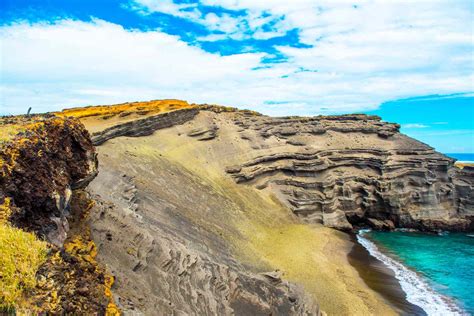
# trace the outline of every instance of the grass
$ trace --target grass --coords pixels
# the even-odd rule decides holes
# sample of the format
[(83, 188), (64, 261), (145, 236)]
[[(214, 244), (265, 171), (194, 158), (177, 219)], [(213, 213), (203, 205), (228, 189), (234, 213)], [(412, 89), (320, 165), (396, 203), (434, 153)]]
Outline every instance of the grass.
[(5, 142), (10, 140), (16, 135), (20, 132), (24, 131), (25, 129), (24, 127), (20, 125), (9, 124), (7, 125), (2, 125), (0, 129), (0, 143)]
[(41, 264), (46, 260), (47, 250), (47, 243), (37, 239), (35, 235), (4, 223), (0, 225), (0, 311), (12, 311), (21, 304), (23, 298), (22, 295), (24, 291), (35, 287), (36, 283), (36, 273)]

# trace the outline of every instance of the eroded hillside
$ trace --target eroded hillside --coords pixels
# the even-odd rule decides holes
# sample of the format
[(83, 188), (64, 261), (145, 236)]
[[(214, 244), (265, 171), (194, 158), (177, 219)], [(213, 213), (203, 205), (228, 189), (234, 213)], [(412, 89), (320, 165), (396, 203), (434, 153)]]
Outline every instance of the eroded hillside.
[[(360, 115), (270, 118), (254, 112), (219, 106), (190, 104), (177, 100), (156, 101), (71, 109), (45, 116), (8, 118), (2, 122), (2, 178), (0, 184), (3, 238), (17, 232), (38, 251), (30, 270), (22, 272), (31, 282), (8, 303), (3, 295), (2, 307), (58, 313), (68, 312), (157, 314), (316, 315), (325, 312), (331, 315), (387, 315), (406, 312), (368, 287), (348, 261), (347, 256), (354, 244), (345, 232), (361, 226), (385, 229), (408, 227), (426, 230), (473, 230), (473, 170), (468, 167), (460, 169), (453, 167), (454, 161), (426, 145), (399, 133), (399, 125), (382, 122), (379, 117)], [(25, 251), (19, 246), (9, 258), (10, 262)]]
[[(216, 142), (222, 143), (223, 135), (231, 133), (235, 139), (218, 148), (211, 148), (214, 156), (222, 156), (221, 151), (233, 153), (223, 156), (220, 165), (238, 183), (244, 183), (272, 191), (286, 205), (305, 222), (319, 223), (340, 229), (352, 229), (354, 225), (367, 225), (377, 228), (409, 227), (425, 230), (471, 230), (472, 226), (474, 200), (471, 191), (472, 168), (460, 169), (454, 167), (454, 160), (436, 152), (429, 146), (399, 133), (399, 125), (383, 122), (376, 116), (356, 115), (271, 118), (257, 113), (216, 106), (189, 104), (174, 100), (165, 100), (157, 107), (163, 110), (158, 114), (152, 110), (158, 103), (141, 103), (140, 109), (153, 114), (136, 120), (122, 122), (115, 117), (123, 114), (100, 116), (84, 122), (88, 128), (94, 130), (92, 137), (94, 144), (99, 145), (110, 139), (121, 136), (132, 137), (150, 135), (157, 130), (183, 124), (191, 127), (181, 133), (199, 141)], [(99, 129), (97, 121), (110, 119), (115, 121)]]
[[(427, 230), (446, 229), (469, 230), (472, 216), (472, 176), (469, 170), (461, 171), (453, 167), (453, 161), (424, 144), (400, 134), (398, 125), (381, 122), (379, 117), (361, 115), (303, 118), (298, 117), (272, 118), (253, 112), (208, 105), (183, 105), (173, 100), (167, 100), (172, 106), (170, 112), (140, 114), (140, 118), (121, 122), (120, 113), (104, 120), (114, 120), (99, 129), (103, 116), (91, 117), (84, 123), (93, 130), (92, 138), (97, 147), (101, 164), (100, 173), (89, 189), (101, 202), (92, 225), (95, 239), (99, 240), (99, 257), (108, 264), (117, 276), (116, 290), (122, 308), (151, 312), (150, 306), (160, 305), (168, 312), (179, 310), (186, 313), (204, 314), (239, 312), (238, 306), (252, 306), (252, 313), (278, 313), (279, 309), (268, 301), (275, 301), (272, 295), (257, 299), (247, 285), (250, 280), (274, 284), (280, 287), (288, 281), (297, 285), (329, 314), (347, 314), (356, 311), (362, 314), (386, 314), (394, 310), (380, 296), (367, 288), (354, 269), (348, 266), (346, 256), (351, 247), (348, 236), (323, 226), (347, 230), (357, 226), (369, 225), (377, 229), (390, 229), (394, 227), (414, 227)], [(286, 294), (295, 307), (308, 299), (303, 296)], [(245, 271), (251, 275), (225, 274), (215, 266), (226, 267), (235, 273)], [(154, 295), (144, 298), (140, 294), (143, 288)], [(159, 284), (151, 281), (157, 274), (162, 278)]]

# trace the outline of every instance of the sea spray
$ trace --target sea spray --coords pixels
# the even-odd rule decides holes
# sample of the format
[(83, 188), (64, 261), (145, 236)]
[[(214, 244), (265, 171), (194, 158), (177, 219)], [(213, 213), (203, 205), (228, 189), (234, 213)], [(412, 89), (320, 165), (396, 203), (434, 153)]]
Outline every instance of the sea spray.
[(407, 301), (422, 308), (428, 315), (470, 315), (454, 304), (449, 298), (438, 293), (434, 290), (431, 287), (423, 277), (412, 271), (396, 260), (382, 253), (374, 243), (364, 236), (367, 233), (371, 230), (360, 230), (357, 239), (360, 244), (366, 248), (371, 255), (382, 262), (393, 271), (403, 290), (406, 294)]

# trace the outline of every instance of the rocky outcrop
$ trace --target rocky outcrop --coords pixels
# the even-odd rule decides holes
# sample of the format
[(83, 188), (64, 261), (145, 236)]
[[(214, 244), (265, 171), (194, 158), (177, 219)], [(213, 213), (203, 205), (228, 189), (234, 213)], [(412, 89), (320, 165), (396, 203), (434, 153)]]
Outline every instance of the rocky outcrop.
[(182, 109), (155, 115), (140, 119), (116, 125), (99, 132), (93, 133), (92, 138), (93, 144), (97, 146), (112, 138), (123, 136), (134, 137), (150, 135), (156, 130), (165, 128), (184, 123), (194, 118), (194, 116), (200, 111), (195, 108), (189, 108), (187, 109)]
[(453, 180), (455, 196), (455, 198), (458, 202), (458, 208), (457, 210), (461, 217), (471, 218), (470, 230), (474, 230), (474, 189), (474, 167), (470, 166), (466, 166), (461, 169), (457, 168), (450, 169), (450, 175)]
[(17, 122), (20, 118), (3, 119), (2, 123), (11, 126), (21, 124), (25, 129), (10, 141), (3, 144), (0, 159), (2, 171), (0, 178), (0, 200), (9, 199), (11, 212), (8, 217), (9, 221), (18, 227), (34, 231), (56, 245), (61, 246), (66, 238), (69, 227), (67, 218), (73, 190), (83, 188), (96, 176), (98, 163), (95, 152), (88, 133), (77, 119), (70, 118), (64, 119), (46, 115), (29, 119), (25, 122)]
[[(261, 188), (272, 187), (297, 216), (308, 222), (322, 223), (328, 226), (346, 230), (362, 225), (368, 225), (378, 229), (391, 229), (395, 227), (405, 227), (423, 230), (471, 230), (474, 217), (473, 197), (473, 175), (470, 169), (461, 170), (453, 166), (454, 160), (434, 151), (431, 147), (398, 133), (399, 125), (381, 122), (379, 116), (349, 115), (307, 118), (285, 118), (251, 117), (240, 115), (233, 119), (241, 129), (242, 138), (250, 141), (248, 134), (252, 135), (251, 142), (263, 144), (252, 148), (259, 149), (253, 159), (237, 165), (229, 166), (226, 171), (239, 183), (249, 183)], [(260, 140), (271, 138), (284, 141), (290, 146), (275, 150)]]
[[(22, 236), (28, 234), (45, 245), (41, 262), (30, 269), (31, 279), (27, 284), (21, 283), (24, 269), (17, 269), (13, 278), (0, 278), (0, 289), (8, 288), (9, 282), (18, 282), (14, 287), (17, 294), (5, 300), (5, 292), (0, 293), (0, 313), (15, 314), (64, 314), (117, 315), (118, 311), (113, 301), (110, 289), (113, 283), (113, 277), (94, 259), (97, 253), (95, 244), (90, 238), (89, 229), (85, 222), (93, 202), (83, 190), (98, 173), (98, 164), (96, 152), (87, 131), (79, 120), (72, 118), (61, 118), (51, 115), (38, 115), (40, 116), (4, 117), (0, 119), (0, 125), (7, 131), (13, 131), (8, 137), (1, 139), (0, 166), (0, 228), (9, 227), (12, 231), (12, 238), (21, 241)], [(14, 253), (1, 246), (0, 256), (8, 261), (10, 257), (18, 267), (34, 263), (22, 262), (22, 258), (28, 258), (21, 248)], [(3, 265), (0, 269), (0, 275), (8, 277), (8, 272)]]

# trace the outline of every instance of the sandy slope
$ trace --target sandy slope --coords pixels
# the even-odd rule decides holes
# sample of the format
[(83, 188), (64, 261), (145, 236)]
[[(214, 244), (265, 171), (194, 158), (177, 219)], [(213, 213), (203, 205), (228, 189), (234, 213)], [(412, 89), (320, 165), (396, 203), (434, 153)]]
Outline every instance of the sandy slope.
[[(282, 278), (298, 285), (320, 304), (321, 309), (331, 315), (388, 315), (396, 313), (379, 295), (368, 288), (346, 258), (353, 244), (346, 234), (321, 226), (304, 224), (285, 206), (281, 204), (270, 188), (259, 190), (250, 185), (238, 185), (225, 172), (225, 167), (251, 159), (251, 143), (237, 137), (236, 126), (227, 120), (218, 118), (213, 123), (219, 125), (219, 137), (208, 141), (200, 141), (186, 135), (198, 126), (208, 126), (213, 118), (211, 112), (201, 112), (194, 120), (185, 124), (157, 131), (151, 136), (133, 138), (121, 137), (110, 140), (98, 147), (100, 166), (100, 173), (90, 186), (90, 191), (100, 196), (94, 219), (91, 223), (99, 250), (99, 259), (106, 263), (117, 277), (115, 292), (124, 310), (138, 309), (150, 315), (157, 306), (165, 313), (181, 309), (186, 313), (183, 300), (195, 298), (167, 293), (175, 281), (161, 266), (164, 252), (179, 246), (203, 261), (232, 266), (237, 271), (250, 274), (278, 270)], [(157, 286), (164, 279), (168, 286)], [(188, 282), (194, 282), (191, 276)]]

